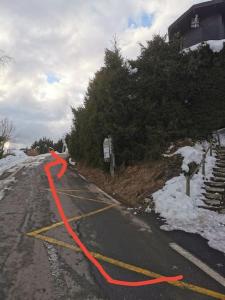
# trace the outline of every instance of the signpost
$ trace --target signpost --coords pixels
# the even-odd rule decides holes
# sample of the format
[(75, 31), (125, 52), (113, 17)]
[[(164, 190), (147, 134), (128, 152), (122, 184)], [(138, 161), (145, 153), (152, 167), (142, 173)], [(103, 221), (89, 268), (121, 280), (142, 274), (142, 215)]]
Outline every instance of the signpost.
[(106, 162), (110, 162), (110, 149), (111, 151), (110, 146), (110, 142), (108, 138), (105, 138), (103, 144), (103, 145), (104, 161)]
[(111, 136), (108, 136), (108, 138), (105, 138), (103, 144), (104, 161), (106, 162), (110, 162), (110, 173), (112, 177), (114, 177), (115, 171), (115, 157), (113, 149), (113, 145), (112, 138)]

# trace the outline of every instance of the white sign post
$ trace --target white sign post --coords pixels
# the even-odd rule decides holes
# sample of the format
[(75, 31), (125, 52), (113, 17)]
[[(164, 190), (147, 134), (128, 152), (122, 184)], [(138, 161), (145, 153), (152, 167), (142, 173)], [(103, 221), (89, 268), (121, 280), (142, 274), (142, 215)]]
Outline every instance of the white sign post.
[(110, 172), (112, 177), (114, 177), (115, 167), (115, 156), (113, 150), (112, 138), (109, 135), (109, 137), (104, 139), (103, 145), (104, 161), (106, 162), (110, 162)]
[(108, 138), (105, 138), (104, 143), (103, 141), (103, 145), (104, 161), (106, 162), (110, 162), (110, 143)]

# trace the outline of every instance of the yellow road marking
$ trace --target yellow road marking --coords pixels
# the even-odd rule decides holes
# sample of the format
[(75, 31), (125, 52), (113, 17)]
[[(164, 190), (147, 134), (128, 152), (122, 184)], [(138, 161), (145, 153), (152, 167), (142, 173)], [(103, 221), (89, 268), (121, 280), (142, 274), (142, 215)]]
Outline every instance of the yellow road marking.
[[(86, 192), (86, 190), (76, 189), (57, 189), (57, 191), (66, 192)], [(50, 191), (49, 187), (48, 189), (44, 189)]]
[(76, 247), (78, 246), (71, 245), (65, 242), (61, 241), (55, 239), (44, 235), (38, 234), (29, 233), (26, 235), (31, 236), (32, 236), (38, 239), (60, 246), (73, 250), (77, 252), (81, 252), (80, 248)]
[[(79, 220), (84, 218), (89, 217), (107, 210), (112, 208), (118, 205), (116, 204), (113, 204), (109, 205), (100, 209), (78, 216), (73, 217), (67, 220), (70, 222)], [(63, 222), (61, 221), (56, 223), (55, 223), (45, 227), (39, 229), (32, 232), (28, 233), (28, 235), (33, 236), (37, 234), (39, 234), (45, 232), (49, 230), (57, 227), (63, 225)]]
[[(91, 253), (95, 258), (108, 263), (133, 272), (147, 276), (147, 277), (156, 278), (162, 277), (163, 275), (158, 274), (151, 271), (129, 264), (123, 262), (109, 257), (104, 256), (98, 253), (92, 252)], [(168, 282), (168, 284), (184, 289), (190, 290), (194, 292), (214, 298), (214, 299), (225, 300), (225, 295), (196, 285), (191, 284), (181, 281), (176, 281), (174, 282)], [(81, 252), (80, 248), (77, 247), (68, 243), (51, 238), (43, 235), (37, 234), (34, 235), (34, 237), (53, 244), (70, 249), (77, 252)], [(27, 234), (30, 235), (32, 234)]]
[(70, 194), (63, 192), (57, 192), (60, 194), (67, 195), (74, 198), (82, 199), (86, 200), (100, 203), (109, 204), (109, 202), (98, 200), (92, 198), (88, 198), (80, 196), (78, 196)]
[[(110, 203), (105, 201), (99, 200), (97, 200), (92, 198), (88, 198), (84, 197), (71, 194), (63, 192), (59, 190), (57, 190), (57, 193), (69, 196), (74, 198), (87, 200), (88, 201), (96, 202), (105, 204), (109, 204)], [(47, 190), (50, 191), (50, 189)]]

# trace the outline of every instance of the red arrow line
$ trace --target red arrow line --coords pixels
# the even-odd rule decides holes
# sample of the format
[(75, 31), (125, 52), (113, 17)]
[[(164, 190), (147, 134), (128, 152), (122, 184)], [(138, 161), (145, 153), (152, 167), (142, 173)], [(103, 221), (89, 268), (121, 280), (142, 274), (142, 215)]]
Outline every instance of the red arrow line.
[(116, 285), (135, 287), (149, 285), (164, 282), (175, 281), (182, 280), (184, 276), (180, 275), (172, 277), (162, 277), (155, 279), (134, 282), (118, 280), (114, 279), (107, 273), (99, 262), (92, 255), (86, 247), (81, 241), (70, 225), (66, 216), (63, 208), (61, 204), (61, 201), (57, 193), (53, 178), (50, 171), (53, 166), (61, 165), (61, 168), (57, 176), (59, 179), (63, 176), (67, 169), (67, 162), (58, 155), (53, 151), (51, 151), (51, 154), (55, 160), (46, 164), (44, 167), (48, 180), (51, 192), (54, 199), (60, 216), (68, 233), (72, 237), (75, 242), (80, 248), (89, 261), (95, 266), (108, 283)]

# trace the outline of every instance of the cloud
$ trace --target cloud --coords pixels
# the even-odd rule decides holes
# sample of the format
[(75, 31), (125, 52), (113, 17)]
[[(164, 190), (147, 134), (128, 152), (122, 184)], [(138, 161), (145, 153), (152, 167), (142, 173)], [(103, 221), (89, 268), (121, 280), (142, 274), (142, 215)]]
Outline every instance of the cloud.
[(118, 36), (123, 55), (128, 58), (135, 58), (139, 52), (138, 43), (151, 39), (154, 34), (165, 34), (169, 25), (182, 13), (193, 4), (200, 2), (196, 0), (120, 0), (75, 0), (71, 1), (61, 0), (25, 0), (15, 1), (1, 0), (0, 5), (0, 48), (13, 59), (7, 67), (0, 69), (0, 116), (7, 117), (12, 120), (16, 128), (15, 139), (16, 143), (28, 145), (38, 138), (48, 136), (57, 139), (70, 130), (72, 114), (69, 107), (81, 105), (89, 81), (103, 62), (105, 48), (110, 47), (114, 34)]

